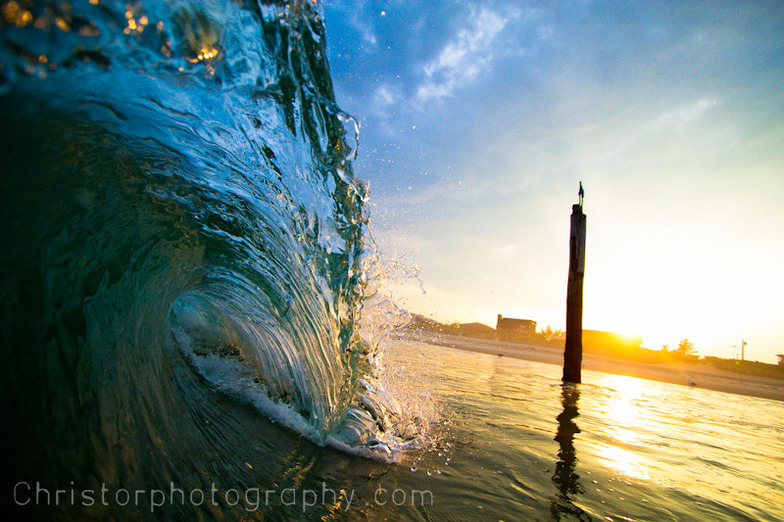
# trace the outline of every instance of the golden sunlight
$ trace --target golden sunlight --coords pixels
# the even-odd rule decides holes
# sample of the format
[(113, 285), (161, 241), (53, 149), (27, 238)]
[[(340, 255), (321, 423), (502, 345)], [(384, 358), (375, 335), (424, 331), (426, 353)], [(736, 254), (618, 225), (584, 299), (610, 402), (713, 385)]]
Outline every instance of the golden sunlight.
[(602, 445), (599, 451), (599, 461), (618, 471), (627, 476), (638, 479), (651, 479), (651, 476), (642, 462), (642, 459), (636, 454), (628, 450), (616, 446), (606, 445)]
[[(668, 343), (672, 348), (679, 339), (687, 338), (699, 340), (697, 348), (724, 344), (731, 345), (734, 340), (734, 330), (744, 323), (753, 322), (754, 318), (749, 317), (749, 308), (757, 308), (747, 301), (744, 288), (722, 285), (720, 295), (715, 282), (723, 280), (724, 269), (720, 266), (701, 263), (698, 256), (692, 259), (681, 259), (677, 263), (657, 257), (642, 255), (633, 263), (607, 261), (606, 268), (600, 268), (604, 263), (599, 261), (595, 275), (586, 277), (585, 308), (584, 324), (589, 328), (641, 335), (645, 348), (658, 349)], [(639, 276), (648, 273), (648, 278)], [(731, 322), (733, 330), (728, 330)]]
[[(645, 419), (641, 416), (639, 408), (636, 404), (636, 400), (642, 397), (643, 393), (650, 390), (642, 380), (631, 377), (607, 374), (602, 380), (602, 386), (618, 392), (601, 405), (601, 413), (606, 420), (606, 433), (612, 440), (614, 444), (604, 444), (599, 447), (599, 458), (608, 466), (630, 477), (641, 479), (647, 479), (651, 478), (642, 458), (632, 449), (640, 443), (640, 432), (645, 424)], [(632, 447), (631, 450), (620, 446)]]
[(605, 404), (602, 413), (615, 423), (617, 429), (626, 435), (617, 438), (625, 442), (636, 440), (637, 436), (626, 433), (636, 433), (633, 429), (640, 424), (639, 410), (634, 401), (640, 397), (645, 387), (644, 382), (639, 379), (625, 376), (608, 374), (603, 384), (609, 388), (617, 390), (618, 394)]

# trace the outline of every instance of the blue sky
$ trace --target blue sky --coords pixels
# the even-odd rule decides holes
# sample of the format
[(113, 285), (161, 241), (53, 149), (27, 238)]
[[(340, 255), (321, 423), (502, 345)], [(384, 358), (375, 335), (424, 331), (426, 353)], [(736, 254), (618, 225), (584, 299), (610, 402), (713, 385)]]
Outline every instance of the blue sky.
[(401, 301), (412, 311), (447, 321), (495, 323), (496, 313), (530, 319), (564, 328), (569, 217), (580, 180), (585, 185), (588, 221), (584, 327), (640, 334), (652, 349), (688, 337), (702, 354), (734, 357), (743, 338), (748, 341), (747, 358), (775, 362), (774, 353), (784, 353), (784, 121), (784, 6), (779, 2), (392, 2), (326, 1), (327, 47), (339, 105), (361, 122), (361, 142), (354, 173), (371, 184), (371, 232), (386, 256), (420, 266), (425, 295), (414, 281), (399, 281), (396, 291)]

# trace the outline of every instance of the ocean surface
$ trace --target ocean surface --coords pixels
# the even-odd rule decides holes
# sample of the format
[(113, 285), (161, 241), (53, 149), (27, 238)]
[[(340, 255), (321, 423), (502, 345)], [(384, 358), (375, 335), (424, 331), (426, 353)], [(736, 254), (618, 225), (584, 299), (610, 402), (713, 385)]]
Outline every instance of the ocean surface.
[(435, 413), (432, 448), (409, 455), (407, 465), (393, 467), (379, 484), (385, 488), (432, 491), (434, 504), (425, 510), (410, 506), (400, 507), (402, 518), (434, 520), (784, 520), (784, 403), (584, 370), (582, 385), (562, 386), (560, 366), (470, 352), (407, 341), (398, 341), (388, 347), (387, 362), (395, 371), (412, 374), (407, 385), (431, 394), (427, 407)]
[(586, 383), (577, 388), (561, 388), (556, 367), (388, 340), (402, 313), (380, 291), (386, 271), (369, 237), (368, 189), (351, 171), (359, 142), (359, 125), (336, 104), (326, 55), (323, 16), (319, 3), (229, 0), (71, 1), (1, 0), (0, 17), (0, 389), (3, 422), (0, 439), (5, 452), (0, 479), (0, 512), (15, 519), (218, 520), (415, 520), (624, 519), (782, 519), (784, 433), (781, 404), (586, 372)]

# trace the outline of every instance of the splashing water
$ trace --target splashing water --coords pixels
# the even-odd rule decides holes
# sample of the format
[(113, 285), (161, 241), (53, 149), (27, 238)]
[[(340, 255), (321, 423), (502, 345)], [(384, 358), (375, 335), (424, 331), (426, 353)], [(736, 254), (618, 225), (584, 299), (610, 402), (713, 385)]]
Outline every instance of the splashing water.
[[(138, 482), (199, 472), (176, 457), (205, 451), (220, 462), (222, 439), (207, 429), (230, 408), (213, 394), (247, 405), (317, 444), (392, 461), (419, 435), (411, 426), (397, 427), (402, 408), (373, 377), (374, 345), (361, 339), (357, 325), (368, 274), (366, 186), (351, 174), (360, 130), (355, 120), (336, 106), (325, 52), (323, 17), (317, 4), (207, 0), (123, 2), (102, 0), (46, 2), (12, 0), (3, 2), (0, 48), (0, 90), (2, 190), (2, 394), (7, 404), (5, 442), (18, 450), (3, 479), (54, 477)], [(268, 426), (245, 437), (273, 437)]]

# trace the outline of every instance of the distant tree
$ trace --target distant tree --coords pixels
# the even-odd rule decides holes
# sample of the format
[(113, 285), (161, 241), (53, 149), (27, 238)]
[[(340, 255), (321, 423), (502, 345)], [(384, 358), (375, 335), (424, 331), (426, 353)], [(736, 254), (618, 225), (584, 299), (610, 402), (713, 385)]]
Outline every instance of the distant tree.
[(679, 354), (685, 356), (692, 356), (696, 355), (696, 351), (692, 342), (686, 338), (678, 342), (678, 347), (676, 351)]
[(541, 333), (544, 337), (544, 338), (549, 340), (552, 337), (553, 333), (552, 327), (548, 324), (544, 329), (542, 329)]
[(667, 352), (669, 351), (669, 344), (664, 344), (662, 348), (662, 351)]

